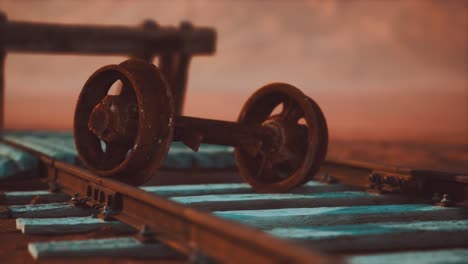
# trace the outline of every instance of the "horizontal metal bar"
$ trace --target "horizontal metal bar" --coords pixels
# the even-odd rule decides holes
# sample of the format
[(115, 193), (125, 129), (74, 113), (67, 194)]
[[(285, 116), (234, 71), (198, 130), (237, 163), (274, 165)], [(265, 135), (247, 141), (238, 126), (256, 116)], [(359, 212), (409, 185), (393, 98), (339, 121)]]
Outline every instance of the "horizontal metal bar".
[(186, 24), (180, 28), (155, 26), (151, 28), (142, 26), (138, 27), (82, 25), (70, 25), (6, 21), (4, 25), (0, 25), (2, 36), (3, 49), (8, 52), (55, 53), (88, 54), (117, 55), (133, 55), (142, 53), (155, 55), (168, 52), (180, 52), (188, 54), (211, 54), (215, 51), (216, 39), (216, 32), (212, 28), (202, 27), (192, 27)]
[[(242, 124), (235, 122), (216, 120), (184, 116), (176, 116), (175, 118), (174, 125), (176, 130), (174, 140), (177, 141), (184, 141), (183, 138), (191, 133), (199, 134), (203, 143), (221, 145), (234, 146), (245, 145), (246, 143), (252, 145), (258, 142), (260, 138), (265, 138), (272, 135), (270, 129), (260, 126)], [(212, 129), (216, 126), (216, 130)]]
[[(82, 195), (87, 193), (87, 189), (90, 184), (108, 189), (118, 193), (121, 201), (121, 206), (115, 218), (139, 230), (144, 224), (157, 235), (157, 239), (189, 255), (193, 250), (199, 251), (221, 261), (228, 263), (292, 263), (327, 262), (336, 263), (341, 260), (335, 257), (325, 256), (318, 253), (276, 238), (258, 230), (252, 229), (243, 225), (215, 217), (210, 214), (198, 211), (176, 203), (165, 198), (110, 179), (98, 177), (86, 170), (63, 162), (45, 159), (44, 155), (17, 144), (12, 144), (39, 156), (43, 167), (43, 172), (49, 182), (55, 182), (61, 191), (71, 195), (78, 193)], [(6, 139), (2, 141), (9, 143)]]

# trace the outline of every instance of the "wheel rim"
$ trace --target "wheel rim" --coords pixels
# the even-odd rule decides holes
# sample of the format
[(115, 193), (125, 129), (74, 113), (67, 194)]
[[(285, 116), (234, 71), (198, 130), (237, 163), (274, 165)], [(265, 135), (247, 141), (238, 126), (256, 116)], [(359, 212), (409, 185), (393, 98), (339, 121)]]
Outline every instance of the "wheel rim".
[[(311, 179), (318, 170), (326, 155), (328, 143), (328, 129), (323, 113), (317, 104), (295, 87), (285, 83), (274, 83), (262, 87), (250, 97), (244, 106), (239, 116), (238, 121), (245, 124), (266, 126), (277, 131), (275, 141), (281, 142), (277, 149), (263, 149), (255, 156), (239, 146), (235, 150), (235, 157), (240, 173), (249, 184), (258, 192), (285, 192), (305, 183)], [(283, 109), (280, 113), (272, 115), (273, 110), (282, 103)]]
[[(80, 93), (75, 112), (74, 124), (75, 144), (80, 158), (85, 166), (100, 176), (114, 178), (133, 185), (139, 185), (150, 179), (153, 172), (157, 170), (167, 154), (173, 135), (173, 121), (174, 105), (172, 95), (168, 86), (161, 73), (157, 67), (141, 60), (128, 60), (118, 65), (108, 65), (96, 71), (88, 80)], [(109, 89), (118, 79), (123, 83), (120, 104), (118, 98), (107, 95)], [(101, 147), (101, 140), (105, 141), (106, 147), (105, 152)], [(116, 104), (109, 107), (109, 102)], [(121, 125), (123, 119), (126, 125)]]

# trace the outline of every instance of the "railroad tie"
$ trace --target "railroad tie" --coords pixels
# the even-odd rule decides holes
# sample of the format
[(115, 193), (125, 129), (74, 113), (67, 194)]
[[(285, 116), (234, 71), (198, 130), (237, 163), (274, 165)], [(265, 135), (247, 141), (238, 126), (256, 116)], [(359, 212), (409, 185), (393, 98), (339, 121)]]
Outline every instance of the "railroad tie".
[(75, 217), (53, 218), (16, 218), (16, 228), (22, 231), (23, 234), (32, 235), (51, 235), (55, 234), (59, 235), (88, 232), (104, 228), (110, 228), (115, 232), (120, 234), (129, 233), (135, 233), (135, 230), (127, 225), (119, 221), (105, 221), (102, 219), (89, 216), (90, 217)]
[(417, 251), (402, 252), (361, 255), (353, 256), (349, 257), (347, 262), (351, 264), (359, 264), (378, 263), (382, 264), (387, 263), (412, 264), (417, 263), (446, 264), (456, 264), (467, 263), (468, 257), (468, 249), (450, 249), (448, 250)]
[(46, 258), (85, 257), (114, 257), (137, 258), (158, 258), (165, 259), (182, 257), (179, 253), (160, 243), (143, 243), (132, 237), (122, 237), (118, 238), (94, 239), (81, 240), (59, 241), (32, 243), (28, 244), (28, 250), (33, 257), (38, 260)]
[(260, 210), (215, 211), (214, 214), (220, 217), (246, 224), (263, 229), (270, 229), (280, 227), (297, 227), (314, 226), (335, 225), (358, 224), (377, 222), (398, 222), (424, 220), (428, 221), (437, 220), (449, 220), (465, 219), (468, 215), (468, 210), (465, 208), (455, 208), (441, 207), (424, 204), (399, 204), (395, 205), (350, 206), (336, 207), (298, 208), (291, 208)]

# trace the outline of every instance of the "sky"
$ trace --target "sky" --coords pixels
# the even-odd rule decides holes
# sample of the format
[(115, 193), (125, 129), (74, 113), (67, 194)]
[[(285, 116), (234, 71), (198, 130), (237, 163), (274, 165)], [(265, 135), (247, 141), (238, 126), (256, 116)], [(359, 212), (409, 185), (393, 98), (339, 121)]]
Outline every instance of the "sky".
[[(230, 120), (236, 119), (246, 99), (257, 89), (266, 84), (279, 81), (293, 84), (319, 103), (325, 114), (332, 139), (411, 140), (430, 142), (435, 141), (468, 144), (468, 0), (430, 1), (384, 1), (213, 1), (26, 1), (0, 0), (0, 8), (10, 20), (76, 24), (124, 25), (137, 26), (149, 17), (162, 25), (177, 25), (186, 19), (197, 26), (210, 26), (218, 31), (217, 50), (213, 56), (196, 56), (191, 63), (184, 115)], [(70, 130), (76, 99), (84, 83), (94, 71), (102, 66), (123, 61), (125, 57), (42, 55), (9, 53), (6, 60), (6, 127), (14, 129), (41, 129)]]

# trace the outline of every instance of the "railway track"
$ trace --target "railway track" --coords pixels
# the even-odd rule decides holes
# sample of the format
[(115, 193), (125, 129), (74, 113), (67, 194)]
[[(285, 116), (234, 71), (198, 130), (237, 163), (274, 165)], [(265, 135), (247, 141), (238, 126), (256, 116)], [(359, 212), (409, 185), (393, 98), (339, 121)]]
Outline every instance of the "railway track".
[[(332, 262), (367, 263), (400, 262), (464, 263), (468, 254), (468, 211), (464, 205), (466, 186), (463, 176), (450, 174), (374, 166), (361, 163), (341, 163), (328, 161), (319, 173), (318, 179), (287, 194), (257, 194), (245, 183), (228, 183), (184, 184), (183, 178), (178, 178), (175, 185), (132, 187), (125, 184), (93, 175), (78, 165), (72, 165), (73, 147), (67, 151), (55, 144), (54, 138), (48, 138), (11, 134), (5, 136), (4, 143), (32, 154), (39, 162), (39, 173), (54, 192), (4, 192), (2, 203), (6, 206), (1, 213), (3, 218), (15, 219), (16, 227), (33, 240), (38, 237), (42, 241), (29, 243), (28, 250), (33, 257), (41, 261), (68, 260), (83, 257), (138, 260), (181, 261), (205, 262), (209, 261), (262, 263), (283, 262), (290, 263)], [(408, 184), (393, 184), (390, 176), (408, 179)], [(440, 198), (426, 195), (439, 185)], [(410, 183), (424, 178), (424, 185)], [(377, 186), (376, 182), (379, 177), (387, 177)], [(200, 153), (208, 153), (203, 146)], [(35, 204), (25, 205), (35, 199)], [(227, 148), (223, 151), (229, 153), (231, 149)], [(447, 192), (447, 184), (452, 192)]]
[[(10, 21), (0, 11), (0, 130), (2, 134), (0, 153), (1, 204), (0, 217), (0, 263), (42, 261), (47, 263), (80, 262), (183, 262), (206, 263), (215, 262), (238, 263), (428, 263), (466, 263), (468, 258), (468, 212), (466, 205), (468, 194), (468, 175), (377, 165), (363, 162), (326, 160), (316, 173), (326, 152), (328, 137), (326, 121), (318, 105), (294, 86), (278, 83), (267, 85), (253, 95), (243, 108), (238, 123), (181, 116), (190, 61), (194, 56), (212, 54), (216, 46), (216, 30), (183, 23), (178, 28), (161, 26), (149, 19), (138, 27), (70, 25)], [(32, 132), (3, 133), (4, 62), (7, 52), (124, 55), (139, 59), (101, 68), (89, 79), (80, 96), (75, 114), (75, 143), (71, 134), (48, 134)], [(136, 187), (98, 175), (113, 176), (125, 181), (146, 182), (164, 160), (165, 169), (149, 182), (158, 186)], [(122, 96), (107, 94), (107, 84), (118, 80), (122, 82)], [(236, 173), (232, 147), (242, 175), (250, 185), (240, 182)], [(252, 191), (288, 191), (308, 181), (315, 174), (313, 180), (289, 193), (273, 194)], [(176, 143), (171, 145), (172, 138), (200, 152), (194, 154)], [(279, 115), (271, 115), (273, 107), (280, 104), (284, 107)], [(159, 58), (159, 69), (149, 64), (155, 56)], [(203, 142), (226, 145), (231, 147), (199, 145)], [(274, 165), (284, 174), (277, 176)]]

